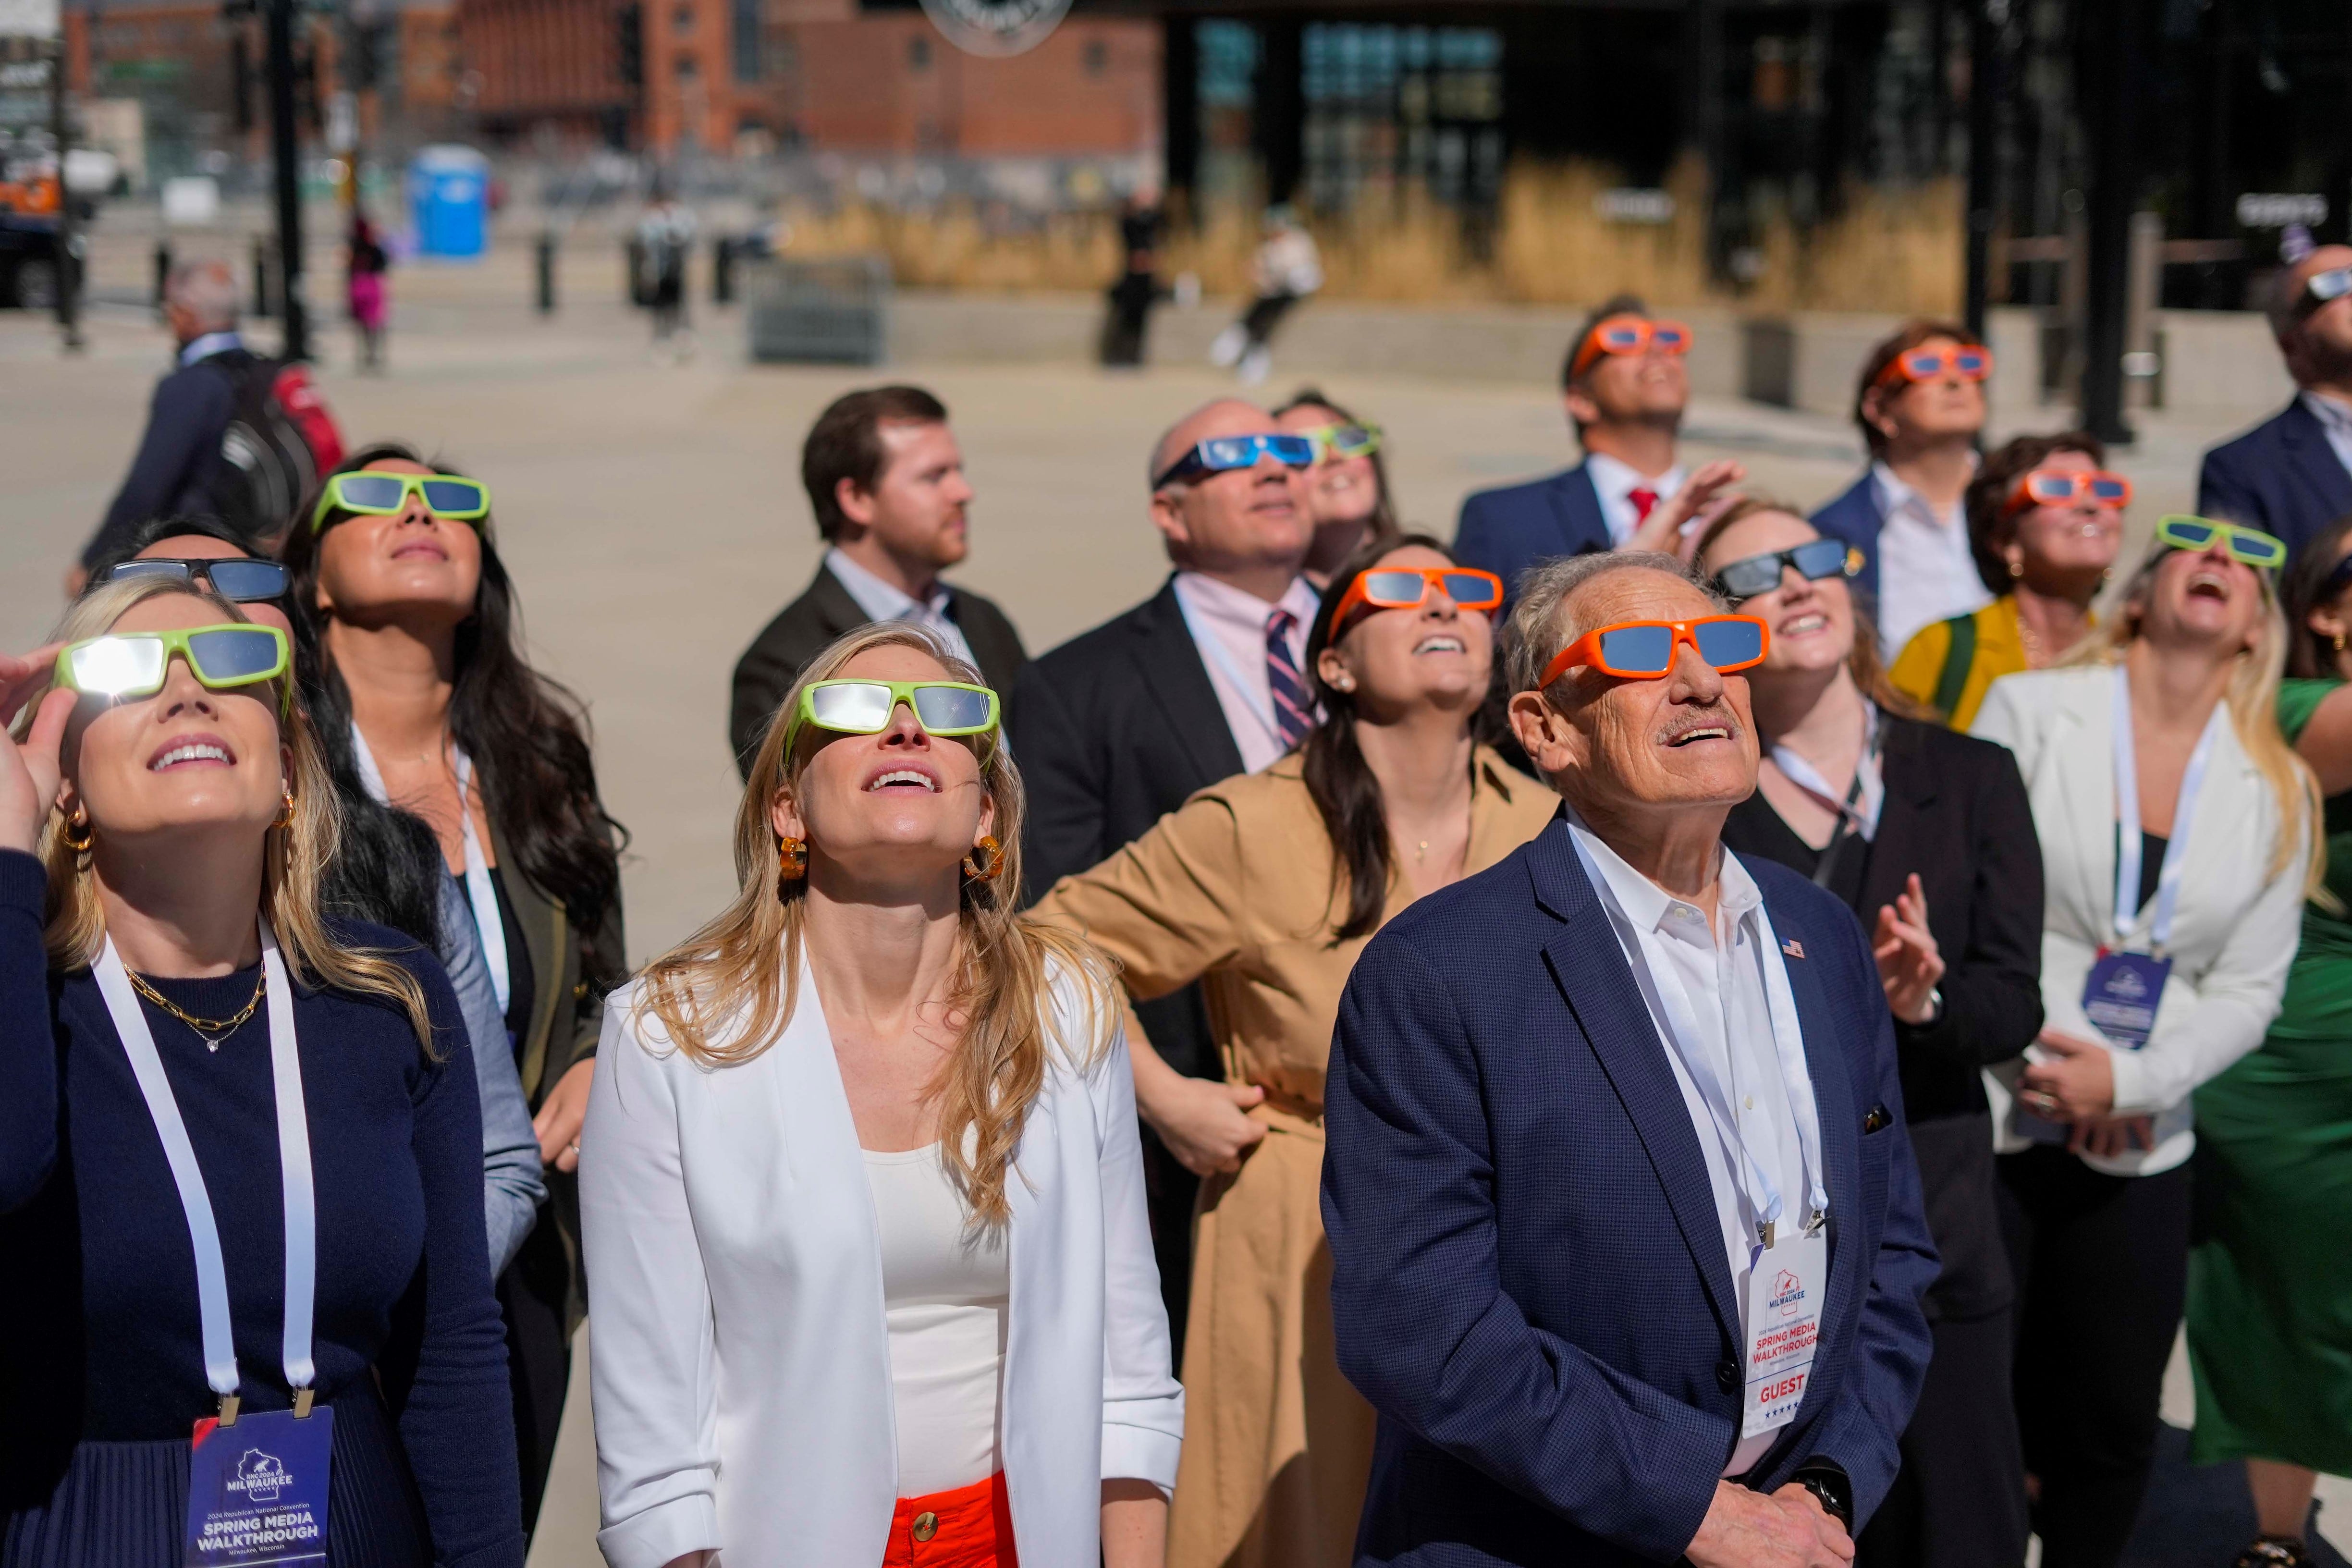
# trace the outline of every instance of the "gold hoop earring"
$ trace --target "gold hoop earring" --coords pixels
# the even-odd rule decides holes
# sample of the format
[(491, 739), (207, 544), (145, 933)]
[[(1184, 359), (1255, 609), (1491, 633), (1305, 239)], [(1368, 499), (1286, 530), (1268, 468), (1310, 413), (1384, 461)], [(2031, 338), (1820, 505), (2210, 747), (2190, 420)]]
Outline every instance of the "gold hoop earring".
[(2021, 580), (2024, 574), (2021, 560), (2012, 558), (2007, 562), (2008, 575), (2013, 580)]
[(802, 880), (806, 876), (809, 856), (805, 839), (780, 834), (778, 844), (780, 865), (778, 876), (778, 892), (780, 898), (789, 884)]
[[(83, 806), (77, 805), (73, 814), (65, 818), (58, 830), (59, 842), (70, 851), (78, 855), (89, 853), (95, 844), (95, 829)], [(75, 836), (78, 828), (80, 837)]]
[[(1007, 858), (994, 836), (982, 836), (978, 841), (972, 853), (964, 858), (961, 866), (966, 875), (978, 881), (992, 882), (1001, 875)], [(976, 858), (985, 856), (984, 864), (976, 863)]]
[(2347, 652), (2347, 634), (2341, 629), (2332, 635), (2333, 652), (2340, 656)]
[(270, 826), (277, 828), (287, 828), (292, 826), (296, 813), (296, 800), (289, 783), (283, 786), (284, 791), (283, 806), (280, 814)]

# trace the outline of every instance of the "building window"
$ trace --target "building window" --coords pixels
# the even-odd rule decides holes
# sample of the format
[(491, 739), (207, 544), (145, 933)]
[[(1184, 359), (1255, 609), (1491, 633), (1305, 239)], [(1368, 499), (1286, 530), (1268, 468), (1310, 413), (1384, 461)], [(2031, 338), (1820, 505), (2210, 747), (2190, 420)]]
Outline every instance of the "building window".
[(917, 35), (910, 39), (908, 53), (908, 68), (916, 73), (927, 70), (931, 62), (931, 51), (929, 39), (926, 36)]
[(765, 71), (764, 30), (761, 0), (730, 0), (733, 73), (736, 81), (748, 83), (761, 80)]
[(697, 11), (692, 4), (679, 4), (673, 8), (673, 29), (675, 34), (680, 36), (690, 36), (695, 30), (697, 20)]
[(1109, 61), (1109, 53), (1107, 43), (1099, 38), (1091, 38), (1085, 44), (1082, 53), (1082, 65), (1085, 74), (1090, 77), (1100, 78), (1107, 73)]
[(1490, 213), (1499, 195), (1504, 154), (1501, 36), (1491, 29), (1317, 23), (1303, 28), (1305, 196), (1317, 210), (1333, 215), (1375, 201), (1395, 202), (1410, 186), (1468, 214)]
[(682, 54), (677, 58), (674, 66), (674, 75), (680, 82), (695, 80), (699, 75), (698, 62), (693, 55)]
[(1199, 160), (1195, 176), (1197, 198), (1204, 205), (1229, 202), (1248, 203), (1262, 199), (1257, 156), (1254, 146), (1256, 75), (1261, 57), (1261, 41), (1255, 26), (1244, 22), (1213, 18), (1195, 23), (1196, 87), (1199, 123)]

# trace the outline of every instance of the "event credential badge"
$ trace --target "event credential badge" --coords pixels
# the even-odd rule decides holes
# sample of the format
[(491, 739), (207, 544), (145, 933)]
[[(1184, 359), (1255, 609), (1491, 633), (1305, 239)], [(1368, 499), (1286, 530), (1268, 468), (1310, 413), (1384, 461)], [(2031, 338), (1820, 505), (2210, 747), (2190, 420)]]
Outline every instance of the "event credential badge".
[(1742, 1438), (1751, 1437), (1790, 1424), (1801, 1405), (1815, 1354), (1828, 1275), (1828, 1242), (1825, 1224), (1793, 1234), (1785, 1234), (1758, 1253), (1748, 1284), (1745, 1319), (1748, 1342)]
[(326, 1564), (330, 1468), (333, 1411), (321, 1404), (302, 1418), (289, 1411), (247, 1412), (229, 1426), (209, 1417), (197, 1423), (192, 1455), (190, 1497), (184, 1564), (188, 1568), (253, 1568), (261, 1564)]

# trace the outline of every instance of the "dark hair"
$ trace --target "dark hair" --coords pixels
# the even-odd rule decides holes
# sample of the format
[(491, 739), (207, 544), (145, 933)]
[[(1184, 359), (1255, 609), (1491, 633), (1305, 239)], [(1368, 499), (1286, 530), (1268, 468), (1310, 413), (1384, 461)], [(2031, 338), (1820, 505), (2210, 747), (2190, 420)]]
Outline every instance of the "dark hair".
[(2344, 595), (2342, 587), (2331, 595), (2327, 590), (2352, 539), (2352, 512), (2333, 521), (2302, 545), (2282, 576), (2279, 587), (2280, 605), (2289, 631), (2284, 674), (2290, 678), (2313, 679), (2337, 674), (2336, 645), (2306, 625), (2310, 613)]
[[(1371, 455), (1378, 492), (1376, 507), (1368, 521), (1370, 529), (1367, 540), (1393, 540), (1399, 533), (1383, 451), (1377, 449)], [(1337, 416), (1342, 423), (1358, 423), (1356, 415), (1315, 386), (1306, 385), (1298, 388), (1287, 401), (1269, 412), (1276, 420), (1302, 407), (1323, 408)]]
[(1853, 417), (1874, 457), (1885, 449), (1887, 438), (1865, 416), (1865, 402), (1881, 379), (1899, 357), (1938, 337), (1951, 340), (1965, 347), (1984, 348), (1979, 337), (1958, 323), (1916, 318), (1876, 345), (1864, 362), (1855, 387)]
[(1589, 314), (1571, 341), (1562, 362), (1561, 383), (1563, 391), (1572, 388), (1580, 379), (1574, 373), (1576, 358), (1601, 321), (1616, 316), (1628, 315), (1648, 318), (1650, 311), (1644, 300), (1632, 292), (1621, 292), (1606, 300)]
[(1431, 535), (1411, 532), (1366, 541), (1338, 567), (1326, 588), (1305, 645), (1305, 662), (1310, 694), (1319, 702), (1319, 716), (1302, 746), (1302, 776), (1331, 841), (1337, 871), (1348, 883), (1348, 910), (1333, 933), (1333, 944), (1369, 933), (1379, 926), (1385, 910), (1391, 868), (1391, 847), (1379, 781), (1362, 753), (1355, 733), (1353, 695), (1328, 686), (1319, 673), (1319, 655), (1334, 641), (1332, 621), (1340, 599), (1357, 578), (1386, 556), (1409, 546), (1428, 549), (1458, 564), (1454, 550)]
[(213, 539), (231, 545), (246, 554), (265, 555), (252, 538), (214, 515), (173, 514), (146, 519), (87, 564), (93, 580), (108, 569), (132, 559), (163, 539), (193, 535)]
[(1997, 597), (2011, 594), (2015, 585), (2002, 551), (2015, 535), (2015, 515), (2006, 504), (2019, 479), (2059, 452), (2079, 452), (2103, 467), (2106, 460), (2105, 444), (2087, 432), (2074, 431), (2044, 436), (2019, 436), (1986, 457), (1965, 491), (1964, 507), (1971, 554), (1985, 587)]
[(823, 411), (805, 438), (802, 458), (802, 479), (810, 499), (822, 539), (835, 541), (847, 520), (838, 505), (837, 486), (845, 479), (862, 490), (871, 491), (882, 479), (887, 456), (878, 427), (887, 421), (944, 425), (949, 417), (947, 407), (929, 392), (909, 385), (888, 385), (853, 392), (837, 398)]
[[(599, 973), (592, 941), (620, 899), (618, 852), (626, 837), (598, 798), (583, 707), (567, 689), (531, 669), (520, 652), (520, 614), (509, 577), (498, 552), (489, 517), (480, 521), (481, 570), (473, 615), (457, 627), (450, 728), (475, 763), (486, 808), (503, 831), (518, 871), (565, 908), (590, 984), (608, 989), (625, 976)], [(351, 515), (332, 509), (318, 529), (297, 525), (286, 543), (300, 684), (333, 770), (358, 781), (352, 750), (350, 693), (326, 650), (317, 603), (319, 557), (323, 534)], [(334, 472), (353, 472), (387, 458), (424, 463), (412, 447), (383, 442), (352, 453)], [(315, 495), (297, 516), (307, 518), (317, 504)], [(441, 866), (437, 840), (433, 842), (434, 867)]]

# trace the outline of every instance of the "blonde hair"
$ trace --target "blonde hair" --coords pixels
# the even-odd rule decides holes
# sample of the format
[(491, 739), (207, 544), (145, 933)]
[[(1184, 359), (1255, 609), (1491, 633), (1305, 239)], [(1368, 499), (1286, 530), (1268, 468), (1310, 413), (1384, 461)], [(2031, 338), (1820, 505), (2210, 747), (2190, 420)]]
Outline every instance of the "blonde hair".
[[(962, 1026), (954, 1050), (929, 1092), (938, 1101), (942, 1159), (974, 1223), (999, 1227), (1011, 1217), (1006, 1190), (1025, 1117), (1043, 1088), (1052, 1040), (1047, 1018), (1055, 969), (1076, 982), (1082, 1004), (1082, 1045), (1061, 1044), (1075, 1066), (1086, 1067), (1107, 1047), (1114, 1020), (1109, 963), (1086, 941), (1019, 913), (1024, 786), (1001, 743), (982, 752), (982, 773), (1004, 858), (1000, 875), (991, 882), (965, 876), (960, 903), (961, 952), (950, 1011)], [(699, 1066), (719, 1068), (751, 1061), (770, 1047), (794, 1014), (807, 910), (805, 879), (780, 881), (780, 846), (770, 818), (773, 802), (794, 794), (816, 748), (806, 737), (788, 753), (786, 716), (797, 710), (806, 687), (835, 677), (857, 656), (877, 647), (908, 647), (939, 661), (951, 679), (983, 685), (981, 676), (924, 627), (882, 622), (846, 634), (813, 658), (771, 721), (750, 770), (733, 832), (740, 893), (714, 920), (644, 968), (634, 1016), (655, 1016), (671, 1044)]]
[[(2326, 900), (2326, 839), (2318, 828), (2325, 808), (2316, 778), (2286, 741), (2277, 721), (2276, 703), (2290, 637), (2270, 573), (2255, 571), (2263, 610), (2253, 647), (2237, 654), (2224, 698), (2240, 744), (2271, 787), (2283, 825), (2294, 830), (2281, 832), (2273, 847), (2266, 875), (2275, 877), (2291, 860), (2298, 831), (2311, 847), (2305, 897)], [(2094, 629), (2055, 663), (2060, 667), (2110, 666), (2119, 663), (2142, 633), (2147, 603), (2158, 568), (2174, 548), (2158, 542), (2151, 549), (2126, 584), (2118, 613)]]
[[(403, 1009), (428, 1058), (439, 1059), (423, 985), (410, 970), (383, 952), (343, 945), (329, 931), (320, 900), (320, 879), (338, 850), (341, 823), (338, 798), (322, 752), (299, 700), (288, 710), (293, 679), (290, 671), (268, 686), (281, 717), (281, 737), (291, 754), (291, 822), (269, 826), (264, 837), (262, 901), (291, 978), (310, 986), (380, 998)], [(54, 803), (37, 850), (47, 870), (44, 942), (51, 968), (66, 973), (84, 969), (95, 961), (105, 935), (103, 906), (96, 889), (90, 850), (77, 851), (67, 843), (65, 813)], [(52, 634), (52, 641), (69, 642), (106, 634), (134, 605), (172, 594), (199, 599), (221, 614), (223, 623), (248, 620), (236, 605), (205, 590), (173, 581), (140, 577), (97, 586), (70, 605)], [(18, 724), (20, 738), (39, 699), (36, 698)]]

